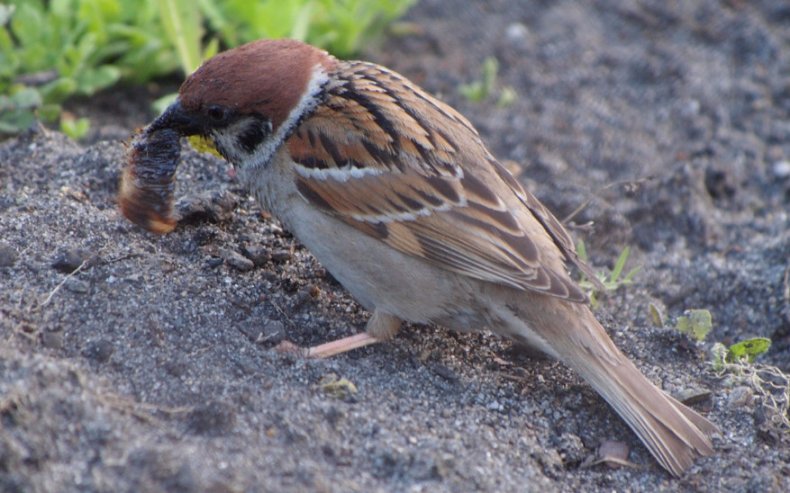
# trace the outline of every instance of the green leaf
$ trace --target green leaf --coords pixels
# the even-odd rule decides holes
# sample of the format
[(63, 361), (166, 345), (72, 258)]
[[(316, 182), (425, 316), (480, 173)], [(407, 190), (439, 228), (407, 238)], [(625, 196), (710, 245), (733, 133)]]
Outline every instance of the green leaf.
[(746, 358), (750, 364), (754, 361), (756, 357), (768, 351), (771, 345), (771, 339), (759, 337), (742, 341), (732, 345), (728, 349), (726, 359), (730, 362), (737, 361)]
[(664, 327), (664, 322), (663, 317), (660, 311), (657, 306), (652, 303), (651, 302), (648, 306), (650, 317), (654, 325), (658, 327)]
[(44, 20), (43, 12), (39, 11), (31, 4), (26, 3), (17, 6), (10, 23), (12, 31), (19, 41), (21, 45), (34, 45), (43, 35), (40, 29), (48, 24)]
[(5, 109), (16, 109), (21, 108), (30, 109), (34, 109), (42, 104), (42, 98), (39, 92), (34, 88), (22, 86), (15, 86), (11, 88), (11, 96), (7, 98), (8, 107), (0, 102), (0, 108)]
[(62, 77), (44, 86), (40, 89), (45, 101), (59, 103), (76, 92), (78, 85), (74, 79), (65, 77)]
[(35, 121), (35, 109), (40, 106), (42, 101), (40, 94), (35, 89), (25, 87), (15, 86), (10, 90), (14, 91), (10, 96), (0, 95), (0, 134), (14, 134), (23, 131), (32, 126)]
[(630, 247), (626, 246), (622, 251), (618, 257), (613, 268), (609, 277), (610, 282), (617, 283), (630, 254)]
[(459, 93), (471, 102), (480, 102), (486, 99), (491, 95), (495, 88), (497, 75), (499, 64), (495, 57), (487, 57), (483, 63), (481, 71), (481, 79), (470, 83), (459, 86)]
[(291, 30), (291, 38), (304, 41), (307, 37), (310, 27), (313, 8), (313, 2), (307, 2), (299, 9), (294, 19), (293, 26)]
[(483, 84), (486, 89), (487, 93), (491, 93), (496, 83), (499, 66), (499, 63), (497, 59), (493, 57), (487, 57), (483, 63)]
[(117, 67), (110, 65), (104, 65), (77, 75), (77, 81), (78, 91), (85, 95), (89, 95), (114, 84), (120, 79), (121, 73)]
[(163, 27), (169, 41), (175, 48), (181, 64), (182, 69), (186, 75), (190, 74), (200, 66), (201, 60), (200, 56), (201, 52), (200, 43), (202, 32), (200, 10), (191, 2), (184, 0), (161, 0), (158, 2)]
[(211, 58), (217, 54), (219, 50), (219, 40), (216, 38), (212, 38), (206, 45), (203, 52), (202, 57), (203, 60), (207, 60)]
[(635, 276), (641, 269), (642, 265), (634, 267), (630, 270), (629, 271), (622, 280), (621, 283), (623, 285), (627, 285), (632, 283)]
[(583, 240), (579, 239), (576, 245), (576, 251), (578, 258), (584, 262), (588, 262), (588, 255), (586, 250), (586, 246)]
[(86, 135), (90, 128), (90, 123), (88, 118), (80, 118), (76, 119), (70, 118), (61, 118), (60, 127), (62, 132), (74, 140), (78, 140)]
[(726, 362), (728, 351), (726, 347), (722, 344), (717, 342), (713, 346), (711, 350), (712, 356), (712, 366), (713, 370), (719, 372), (724, 370)]
[(500, 95), (496, 103), (498, 107), (503, 108), (507, 107), (511, 105), (518, 99), (518, 95), (514, 88), (510, 86), (506, 86), (500, 91)]
[(678, 317), (676, 324), (676, 329), (690, 336), (698, 341), (703, 341), (712, 328), (712, 316), (709, 310), (703, 309), (694, 309), (685, 311), (685, 316)]
[(61, 112), (61, 106), (57, 104), (43, 104), (37, 111), (36, 113), (39, 119), (46, 122), (56, 122)]
[(458, 89), (459, 93), (466, 99), (471, 102), (478, 103), (485, 99), (486, 93), (483, 84), (479, 80), (474, 82), (460, 85)]

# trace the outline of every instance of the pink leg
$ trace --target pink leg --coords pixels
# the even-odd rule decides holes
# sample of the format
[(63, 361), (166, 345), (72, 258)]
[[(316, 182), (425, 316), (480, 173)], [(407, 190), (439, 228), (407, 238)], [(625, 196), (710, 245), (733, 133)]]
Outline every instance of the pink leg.
[(379, 339), (373, 337), (366, 332), (357, 334), (340, 339), (315, 346), (307, 349), (307, 358), (327, 358), (355, 349), (376, 343), (381, 342)]
[(331, 357), (345, 352), (390, 339), (396, 334), (401, 323), (398, 318), (375, 310), (366, 326), (366, 332), (357, 334), (308, 348), (303, 348), (286, 341), (281, 342), (275, 349), (280, 352), (296, 354), (304, 357), (318, 359)]

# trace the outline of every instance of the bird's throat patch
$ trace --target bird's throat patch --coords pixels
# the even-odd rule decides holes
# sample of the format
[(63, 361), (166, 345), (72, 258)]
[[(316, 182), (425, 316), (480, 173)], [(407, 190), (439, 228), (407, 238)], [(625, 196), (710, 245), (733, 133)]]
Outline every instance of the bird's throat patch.
[(218, 151), (211, 139), (205, 136), (199, 135), (193, 135), (188, 137), (188, 141), (191, 147), (199, 152), (212, 154), (222, 159), (222, 155)]

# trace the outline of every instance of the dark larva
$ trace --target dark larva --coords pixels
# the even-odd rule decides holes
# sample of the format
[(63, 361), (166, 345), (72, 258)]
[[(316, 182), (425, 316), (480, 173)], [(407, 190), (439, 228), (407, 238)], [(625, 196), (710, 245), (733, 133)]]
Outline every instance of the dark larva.
[(136, 224), (152, 232), (163, 234), (174, 230), (177, 221), (173, 213), (173, 200), (175, 184), (175, 174), (180, 154), (180, 136), (175, 130), (163, 129), (152, 132), (144, 131), (134, 137), (129, 150), (127, 164), (123, 171), (118, 198), (120, 209), (124, 216)]

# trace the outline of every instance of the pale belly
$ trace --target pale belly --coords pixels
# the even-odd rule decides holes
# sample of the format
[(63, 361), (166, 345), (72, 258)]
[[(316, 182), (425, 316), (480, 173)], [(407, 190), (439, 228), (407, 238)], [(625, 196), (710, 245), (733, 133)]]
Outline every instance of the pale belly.
[(489, 329), (502, 335), (525, 342), (551, 354), (545, 342), (520, 320), (507, 305), (522, 304), (529, 295), (521, 291), (477, 280), (439, 268), (419, 258), (402, 253), (312, 206), (297, 192), (290, 175), (280, 169), (257, 175), (257, 180), (250, 181), (250, 188), (263, 207), (270, 211), (368, 311), (378, 310), (408, 322), (419, 323), (434, 323), (457, 331), (471, 331)]

